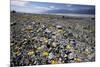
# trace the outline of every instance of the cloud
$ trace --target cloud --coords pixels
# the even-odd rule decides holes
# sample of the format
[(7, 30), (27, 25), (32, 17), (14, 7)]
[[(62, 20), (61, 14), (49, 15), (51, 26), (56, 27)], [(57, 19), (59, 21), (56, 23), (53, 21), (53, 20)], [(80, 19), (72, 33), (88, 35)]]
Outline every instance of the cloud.
[[(47, 10), (45, 10), (41, 8), (40, 10), (38, 6), (38, 9), (33, 7), (29, 7), (17, 6), (11, 6), (11, 10), (15, 10), (15, 11), (19, 12), (32, 13), (43, 13)], [(42, 10), (41, 11), (41, 9), (42, 9)]]
[(65, 6), (70, 7), (73, 5), (69, 4)]
[(24, 6), (29, 3), (26, 1), (22, 1), (12, 0), (11, 3), (11, 5), (18, 6)]
[(48, 8), (42, 6), (34, 5), (35, 4), (31, 5), (30, 6), (30, 2), (24, 1), (17, 1), (19, 0), (15, 1), (17, 0), (12, 0), (11, 3), (11, 10), (15, 10), (19, 12), (32, 13), (42, 13), (46, 10), (48, 10)]
[(49, 10), (52, 10), (61, 9), (61, 8), (54, 6), (49, 6), (49, 8), (48, 6)]
[(31, 13), (44, 13), (44, 11), (40, 10), (36, 10), (28, 8), (25, 8), (17, 10), (20, 12)]
[[(64, 7), (52, 4), (44, 4), (40, 2), (40, 3), (28, 1), (23, 1), (15, 0), (11, 0), (11, 10), (14, 10), (20, 12), (34, 13), (43, 13), (50, 10), (58, 10), (62, 8)], [(70, 7), (72, 5), (67, 5), (67, 7)]]
[(54, 9), (56, 7), (54, 6), (49, 6), (49, 8)]
[[(49, 6), (40, 6), (33, 3), (35, 2), (30, 3), (32, 2), (24, 1), (20, 1), (12, 0), (11, 3), (11, 9), (14, 10), (19, 11), (23, 12), (21, 11), (25, 12), (29, 12), (27, 11), (31, 12), (35, 11), (33, 12), (37, 11), (35, 12), (41, 12), (45, 11), (50, 10), (54, 7), (53, 6), (47, 7)], [(20, 10), (20, 8), (21, 8), (21, 9)], [(31, 10), (33, 11), (30, 11)]]
[(50, 10), (50, 8), (42, 6), (35, 5), (31, 8), (33, 9), (40, 10)]

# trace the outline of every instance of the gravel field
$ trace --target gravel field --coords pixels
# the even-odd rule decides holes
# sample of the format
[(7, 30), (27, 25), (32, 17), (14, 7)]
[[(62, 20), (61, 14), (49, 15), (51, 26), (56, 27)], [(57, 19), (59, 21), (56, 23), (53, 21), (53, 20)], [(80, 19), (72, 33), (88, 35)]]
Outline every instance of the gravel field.
[(11, 13), (11, 17), (10, 28), (11, 26), (10, 35), (10, 62), (11, 66), (22, 66), (37, 65), (54, 64), (74, 63), (87, 62), (94, 62), (95, 60), (95, 22), (94, 18), (88, 17), (77, 17), (57, 15), (48, 15), (38, 14), (20, 13)]

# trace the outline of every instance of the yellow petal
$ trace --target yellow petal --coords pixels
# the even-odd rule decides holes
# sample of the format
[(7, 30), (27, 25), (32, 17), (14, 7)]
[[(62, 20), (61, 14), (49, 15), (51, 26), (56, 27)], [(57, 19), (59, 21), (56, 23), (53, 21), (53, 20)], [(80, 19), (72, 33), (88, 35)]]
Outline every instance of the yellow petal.
[(48, 41), (48, 39), (46, 38), (44, 38), (44, 42), (47, 43)]
[(64, 31), (65, 30), (59, 29), (58, 32), (63, 33)]
[(71, 45), (69, 43), (66, 47), (66, 49), (71, 49)]
[(28, 54), (29, 55), (33, 55), (35, 53), (33, 51), (29, 51)]
[(82, 60), (79, 58), (75, 58), (73, 59), (77, 62), (80, 62)]
[(47, 52), (43, 52), (43, 56), (48, 56), (50, 54)]
[(55, 60), (51, 60), (51, 64), (57, 64), (57, 61)]
[(65, 57), (69, 56), (65, 54), (64, 57)]

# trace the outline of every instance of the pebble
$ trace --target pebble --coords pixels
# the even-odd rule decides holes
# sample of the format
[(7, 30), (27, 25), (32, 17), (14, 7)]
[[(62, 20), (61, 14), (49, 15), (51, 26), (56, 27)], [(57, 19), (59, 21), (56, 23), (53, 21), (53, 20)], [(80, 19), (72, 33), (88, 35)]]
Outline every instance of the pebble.
[(73, 37), (73, 33), (68, 33), (68, 37)]
[(77, 44), (75, 40), (72, 40), (71, 43), (74, 47), (76, 47), (76, 43)]
[(50, 52), (48, 58), (51, 59), (55, 56), (51, 53)]
[(52, 32), (48, 29), (46, 29), (45, 32), (45, 33), (49, 34), (47, 33), (51, 33)]
[(71, 52), (68, 56), (69, 60), (70, 59), (74, 58), (74, 54), (72, 53)]
[(53, 47), (56, 47), (57, 45), (56, 41), (55, 43), (54, 41), (52, 44)]
[(11, 26), (14, 26), (18, 23), (11, 23)]
[(50, 45), (47, 45), (47, 48), (50, 48)]
[(58, 25), (57, 24), (56, 28), (61, 29), (62, 29), (62, 26)]
[(34, 21), (30, 23), (32, 23), (34, 26), (35, 22)]

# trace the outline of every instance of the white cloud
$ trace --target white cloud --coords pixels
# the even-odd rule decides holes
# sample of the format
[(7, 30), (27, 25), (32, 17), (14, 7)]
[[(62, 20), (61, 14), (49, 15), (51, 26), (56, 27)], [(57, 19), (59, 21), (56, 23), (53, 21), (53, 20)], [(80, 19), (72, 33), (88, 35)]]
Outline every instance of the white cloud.
[(24, 1), (17, 1), (19, 0), (15, 1), (17, 0), (12, 0), (11, 3), (11, 10), (15, 10), (19, 12), (23, 12), (32, 13), (43, 13), (49, 10), (58, 9), (60, 9), (52, 5), (50, 6), (40, 6), (35, 4), (31, 4), (30, 6), (30, 2)]
[(29, 2), (25, 1), (22, 1), (12, 0), (11, 3), (11, 5), (20, 6), (24, 6)]
[(59, 9), (59, 7), (53, 6), (49, 6), (48, 8), (50, 9), (48, 10)]
[[(34, 13), (42, 13), (50, 9), (50, 8), (42, 6), (35, 5), (29, 6), (28, 7), (29, 2), (25, 1), (16, 1), (12, 0), (11, 3), (11, 10), (15, 10), (19, 12)], [(15, 8), (15, 6), (16, 6), (16, 7)]]
[(33, 9), (42, 10), (50, 10), (50, 8), (41, 6), (38, 6), (34, 5)]
[(55, 7), (56, 6), (51, 6), (48, 8), (54, 9)]
[(39, 10), (49, 10), (58, 9), (58, 8), (54, 6), (50, 6), (46, 7), (47, 6), (41, 6), (35, 5), (31, 8)]
[(28, 7), (30, 8), (26, 7), (25, 8), (21, 7), (20, 8), (18, 7), (14, 8), (16, 7), (11, 7), (12, 9), (10, 10), (14, 10), (18, 12), (19, 12), (32, 13), (44, 13), (46, 10), (41, 9), (43, 10), (35, 8), (32, 8)]
[(70, 7), (73, 5), (70, 4), (65, 6)]

